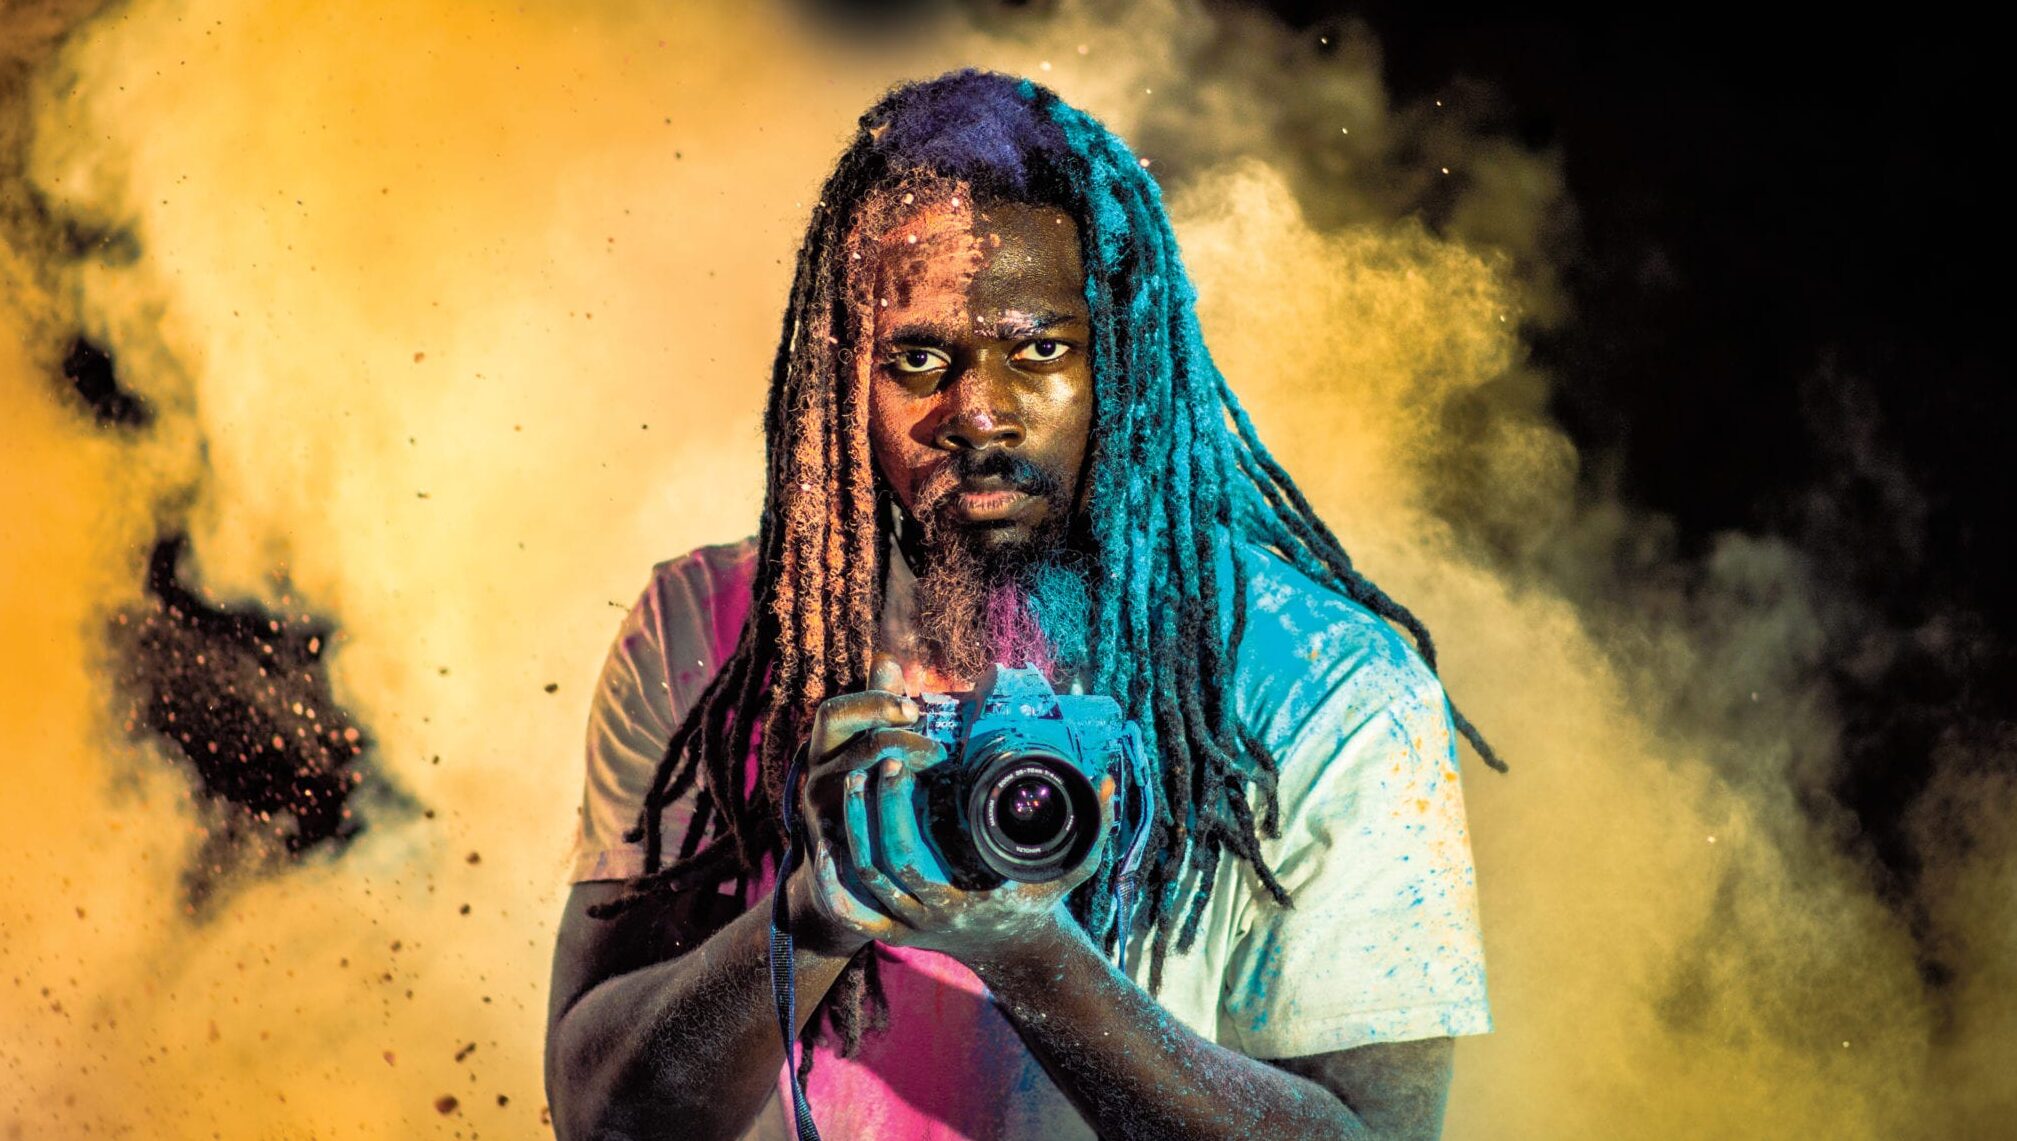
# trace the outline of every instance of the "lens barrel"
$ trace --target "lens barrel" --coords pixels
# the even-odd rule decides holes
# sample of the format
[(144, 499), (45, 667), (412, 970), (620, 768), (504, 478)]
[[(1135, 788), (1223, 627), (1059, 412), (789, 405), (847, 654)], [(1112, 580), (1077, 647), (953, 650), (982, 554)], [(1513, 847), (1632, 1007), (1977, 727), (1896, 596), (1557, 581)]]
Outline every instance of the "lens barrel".
[(968, 772), (972, 773), (965, 813), (975, 850), (986, 868), (1007, 879), (1035, 883), (1059, 878), (1081, 862), (1097, 837), (1100, 816), (1096, 792), (1077, 764), (1055, 751), (1010, 733), (997, 738), (970, 743)]

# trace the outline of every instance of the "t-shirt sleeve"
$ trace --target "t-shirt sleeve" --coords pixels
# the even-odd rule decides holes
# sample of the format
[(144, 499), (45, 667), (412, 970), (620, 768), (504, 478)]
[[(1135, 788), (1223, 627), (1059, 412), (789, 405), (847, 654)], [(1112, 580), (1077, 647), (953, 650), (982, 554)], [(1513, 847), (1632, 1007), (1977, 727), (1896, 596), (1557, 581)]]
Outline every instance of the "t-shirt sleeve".
[[(571, 863), (571, 882), (631, 878), (642, 873), (644, 846), (623, 840), (624, 833), (635, 826), (647, 790), (675, 727), (662, 642), (658, 584), (655, 577), (628, 611), (606, 655), (591, 701), (587, 727), (585, 782), (579, 828)], [(677, 805), (661, 818), (668, 824), (684, 823)]]
[[(645, 845), (622, 838), (637, 823), (646, 794), (678, 722), (717, 670), (724, 630), (738, 626), (747, 602), (746, 570), (736, 559), (742, 548), (709, 548), (659, 565), (622, 622), (607, 653), (590, 705), (586, 737), (586, 771), (580, 822), (572, 852), (570, 882), (624, 879), (643, 874)], [(691, 793), (661, 810), (661, 833), (668, 857), (683, 836), (694, 805)]]
[(1261, 728), (1279, 768), (1280, 838), (1263, 841), (1263, 853), (1294, 904), (1282, 909), (1256, 887), (1242, 894), (1224, 976), (1220, 1026), (1242, 1052), (1264, 1058), (1298, 1057), (1376, 1043), (1489, 1032), (1491, 1028), (1475, 887), (1450, 708), (1440, 682), (1393, 630), (1348, 602), (1277, 629), (1278, 643), (1251, 647), (1274, 658)]

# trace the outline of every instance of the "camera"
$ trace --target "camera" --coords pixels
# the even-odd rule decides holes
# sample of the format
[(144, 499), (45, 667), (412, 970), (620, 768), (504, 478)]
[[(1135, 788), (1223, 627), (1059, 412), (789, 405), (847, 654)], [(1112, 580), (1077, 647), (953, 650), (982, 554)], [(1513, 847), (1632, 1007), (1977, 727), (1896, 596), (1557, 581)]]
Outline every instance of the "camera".
[(1117, 847), (1131, 874), (1152, 816), (1150, 787), (1139, 732), (1113, 699), (1096, 695), (1057, 694), (1036, 665), (1013, 668), (997, 664), (986, 671), (973, 693), (959, 697), (926, 693), (920, 700), (919, 732), (944, 746), (948, 759), (921, 774), (923, 823), (958, 886), (969, 891), (996, 886), (1008, 880), (1040, 884), (1066, 875), (1082, 864), (1100, 840), (1099, 782), (1111, 775), (1117, 783), (1113, 822)]

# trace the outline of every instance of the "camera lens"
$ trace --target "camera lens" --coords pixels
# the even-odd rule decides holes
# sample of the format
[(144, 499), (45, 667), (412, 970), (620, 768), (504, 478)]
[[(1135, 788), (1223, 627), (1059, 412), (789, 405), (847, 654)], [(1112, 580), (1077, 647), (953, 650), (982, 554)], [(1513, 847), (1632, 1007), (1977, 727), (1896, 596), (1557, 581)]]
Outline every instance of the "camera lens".
[(1047, 848), (1069, 828), (1073, 814), (1068, 796), (1048, 772), (1020, 774), (997, 792), (995, 819), (1004, 837), (1016, 846), (1035, 849)]
[(1063, 750), (1015, 733), (996, 733), (970, 744), (960, 781), (964, 838), (955, 848), (969, 847), (987, 873), (1015, 881), (1035, 883), (1055, 879), (1078, 867), (1099, 837), (1100, 804), (1091, 780)]
[(1019, 877), (1058, 874), (1071, 849), (1083, 847), (1079, 815), (1085, 809), (1078, 806), (1070, 780), (1086, 785), (1083, 777), (1051, 756), (1026, 754), (996, 768), (976, 791), (980, 796), (977, 836), (980, 846), (1006, 868), (1012, 867)]

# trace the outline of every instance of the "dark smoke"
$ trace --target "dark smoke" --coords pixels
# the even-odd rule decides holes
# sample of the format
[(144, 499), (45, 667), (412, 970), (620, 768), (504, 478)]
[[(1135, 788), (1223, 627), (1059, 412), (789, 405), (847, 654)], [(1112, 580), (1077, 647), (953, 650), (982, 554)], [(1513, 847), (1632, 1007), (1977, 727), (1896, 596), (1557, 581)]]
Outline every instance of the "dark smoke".
[[(149, 560), (145, 603), (116, 613), (108, 629), (115, 683), (124, 703), (126, 731), (162, 745), (186, 769), (198, 801), (205, 841), (183, 877), (185, 900), (192, 912), (203, 913), (234, 873), (276, 870), (318, 851), (340, 853), (366, 828), (365, 807), (395, 815), (411, 812), (411, 801), (368, 763), (372, 740), (332, 695), (325, 658), (335, 626), (308, 612), (273, 612), (257, 605), (219, 606), (184, 585), (179, 566), (187, 541), (177, 534), (156, 542)], [(282, 581), (281, 603), (291, 601)]]
[(78, 337), (63, 363), (62, 370), (101, 428), (144, 429), (154, 421), (153, 411), (142, 397), (120, 386), (110, 356), (87, 338)]

